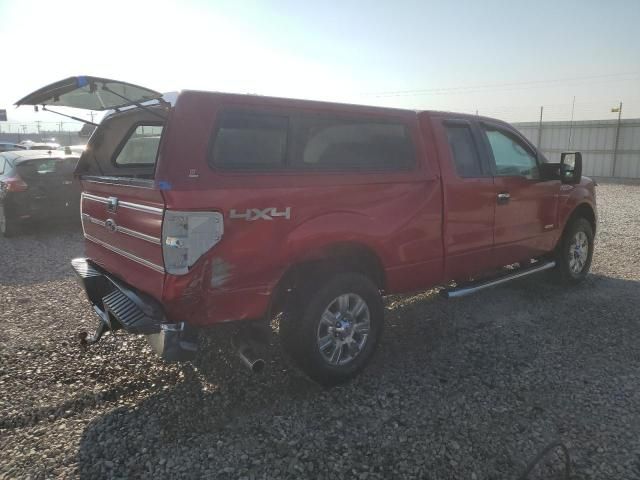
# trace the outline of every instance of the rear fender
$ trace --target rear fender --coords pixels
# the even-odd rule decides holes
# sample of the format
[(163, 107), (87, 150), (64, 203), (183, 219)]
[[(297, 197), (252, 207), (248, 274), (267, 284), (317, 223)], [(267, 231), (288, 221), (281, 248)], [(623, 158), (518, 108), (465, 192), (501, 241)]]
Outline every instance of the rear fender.
[[(314, 218), (300, 225), (290, 234), (287, 249), (291, 254), (287, 267), (282, 272), (273, 288), (267, 318), (282, 309), (288, 291), (307, 288), (314, 282), (319, 281), (323, 278), (341, 271), (357, 271), (369, 277), (381, 290), (385, 290), (385, 277), (383, 261), (378, 254), (382, 248), (379, 240), (373, 235), (365, 235), (364, 232), (373, 232), (372, 225), (373, 219), (363, 214), (344, 212), (335, 212)], [(330, 224), (332, 228), (326, 229)]]
[(333, 212), (309, 219), (299, 225), (289, 234), (286, 247), (289, 257), (289, 266), (302, 262), (322, 259), (327, 257), (337, 245), (360, 245), (374, 252), (380, 252), (379, 258), (383, 263), (390, 256), (383, 243), (383, 238), (389, 238), (390, 232), (380, 222), (376, 222), (372, 217), (361, 213), (351, 212)]

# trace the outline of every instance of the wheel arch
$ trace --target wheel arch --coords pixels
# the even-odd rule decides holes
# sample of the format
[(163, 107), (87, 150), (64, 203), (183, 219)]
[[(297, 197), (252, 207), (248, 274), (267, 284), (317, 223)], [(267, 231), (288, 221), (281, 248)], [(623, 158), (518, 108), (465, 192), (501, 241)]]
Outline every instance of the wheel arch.
[(379, 256), (370, 246), (356, 242), (341, 242), (331, 244), (298, 260), (287, 267), (274, 288), (268, 314), (269, 318), (274, 314), (282, 310), (288, 294), (292, 291), (307, 288), (312, 280), (316, 281), (336, 273), (353, 272), (360, 273), (366, 276), (377, 286), (379, 290), (384, 291), (386, 286), (386, 277), (383, 264)]
[(586, 202), (582, 202), (576, 206), (568, 217), (563, 229), (563, 234), (567, 227), (571, 222), (577, 218), (584, 218), (590, 222), (594, 235), (595, 235), (597, 227), (597, 220), (594, 208), (590, 204)]

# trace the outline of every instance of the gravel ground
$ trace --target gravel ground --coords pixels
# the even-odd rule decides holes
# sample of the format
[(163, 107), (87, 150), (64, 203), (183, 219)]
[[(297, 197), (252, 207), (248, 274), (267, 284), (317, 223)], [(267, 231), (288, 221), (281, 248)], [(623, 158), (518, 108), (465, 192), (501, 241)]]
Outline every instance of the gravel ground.
[[(599, 190), (600, 227), (591, 277), (578, 288), (553, 286), (544, 275), (519, 281), (458, 300), (443, 300), (433, 292), (388, 300), (387, 330), (371, 366), (349, 385), (326, 390), (305, 379), (280, 353), (275, 335), (265, 373), (254, 377), (236, 361), (224, 330), (207, 335), (205, 352), (192, 364), (168, 365), (157, 360), (142, 338), (118, 334), (83, 352), (75, 342), (78, 331), (96, 326), (81, 288), (75, 283), (67, 262), (84, 251), (79, 229), (55, 228), (0, 242), (0, 478), (326, 478), (515, 479), (539, 450), (556, 438), (568, 444), (577, 478), (620, 479), (640, 478), (640, 253), (640, 186), (602, 185)], [(559, 478), (560, 458), (551, 458), (536, 478)]]

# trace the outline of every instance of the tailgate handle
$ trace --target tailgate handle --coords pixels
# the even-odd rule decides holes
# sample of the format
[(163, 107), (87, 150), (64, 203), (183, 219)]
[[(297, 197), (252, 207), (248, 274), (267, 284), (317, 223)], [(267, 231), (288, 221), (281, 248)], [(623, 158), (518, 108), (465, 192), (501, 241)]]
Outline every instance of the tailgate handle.
[(117, 209), (119, 201), (117, 197), (109, 197), (107, 200), (107, 211), (111, 213), (115, 213)]

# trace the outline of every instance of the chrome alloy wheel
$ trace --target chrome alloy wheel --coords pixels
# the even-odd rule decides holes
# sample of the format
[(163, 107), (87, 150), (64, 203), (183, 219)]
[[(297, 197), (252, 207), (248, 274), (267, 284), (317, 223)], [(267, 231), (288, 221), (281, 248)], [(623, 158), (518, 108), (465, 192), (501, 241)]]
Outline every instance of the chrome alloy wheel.
[(365, 347), (370, 332), (370, 311), (365, 301), (358, 295), (354, 293), (347, 293), (339, 296), (330, 302), (321, 317), (317, 331), (317, 345), (322, 356), (327, 363), (337, 366), (342, 366), (352, 362)]
[(569, 267), (572, 273), (577, 274), (581, 273), (587, 261), (589, 250), (589, 242), (586, 233), (582, 231), (578, 231), (573, 238), (570, 244), (568, 253)]

